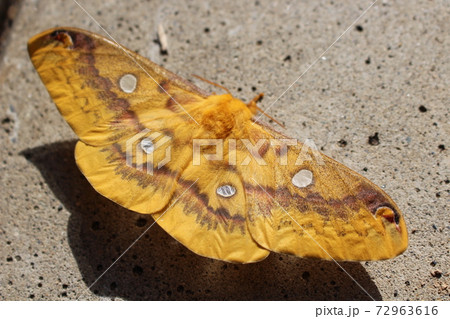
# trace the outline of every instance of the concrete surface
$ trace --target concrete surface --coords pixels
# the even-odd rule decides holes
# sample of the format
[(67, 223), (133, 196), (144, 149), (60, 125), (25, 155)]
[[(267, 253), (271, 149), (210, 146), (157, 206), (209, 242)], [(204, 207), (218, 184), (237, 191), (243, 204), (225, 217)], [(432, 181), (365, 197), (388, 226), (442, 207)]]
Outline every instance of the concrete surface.
[[(1, 193), (0, 198), (0, 300), (124, 299), (129, 300), (202, 299), (250, 300), (254, 299), (295, 300), (366, 300), (371, 298), (333, 263), (273, 254), (263, 262), (247, 265), (235, 265), (193, 255), (156, 225), (94, 285), (88, 288), (96, 279), (141, 233), (150, 222), (149, 218), (123, 209), (96, 193), (77, 169), (73, 157), (75, 136), (57, 111), (29, 60), (26, 48), (27, 40), (36, 33), (55, 26), (75, 26), (101, 33), (97, 25), (72, 1), (27, 1), (19, 3), (11, 26), (3, 38), (0, 66), (0, 144)], [(410, 234), (410, 248), (402, 255), (390, 261), (341, 264), (376, 300), (449, 300), (449, 195), (448, 157), (449, 139), (449, 8), (447, 1), (379, 1), (271, 108), (270, 113), (286, 124), (286, 134), (302, 139), (309, 137), (328, 155), (346, 164), (385, 188), (403, 210)], [(224, 85), (242, 99), (249, 100), (259, 91), (267, 94), (261, 106), (267, 107), (370, 5), (371, 1), (212, 1), (145, 1), (131, 0), (119, 2), (81, 0), (81, 4), (121, 43), (186, 78), (194, 73)], [(158, 23), (164, 24), (169, 43), (169, 56), (162, 56), (155, 41)], [(202, 88), (212, 91), (217, 89), (196, 81)]]

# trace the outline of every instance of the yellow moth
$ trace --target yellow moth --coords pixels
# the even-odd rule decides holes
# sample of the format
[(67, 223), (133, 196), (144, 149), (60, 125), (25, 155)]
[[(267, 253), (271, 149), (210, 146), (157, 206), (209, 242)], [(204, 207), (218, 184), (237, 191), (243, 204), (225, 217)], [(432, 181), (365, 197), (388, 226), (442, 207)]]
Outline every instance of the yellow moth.
[(257, 112), (256, 99), (247, 104), (229, 94), (208, 95), (192, 84), (133, 52), (101, 36), (76, 28), (59, 28), (46, 31), (30, 39), (28, 47), (32, 62), (62, 115), (79, 137), (75, 152), (76, 161), (81, 171), (97, 191), (118, 204), (142, 214), (151, 214), (159, 225), (186, 247), (200, 255), (232, 262), (248, 263), (262, 260), (272, 251), (306, 257), (341, 260), (379, 260), (395, 257), (406, 249), (408, 241), (404, 219), (398, 207), (387, 194), (368, 180), (332, 159), (311, 149), (304, 151), (304, 145), (253, 119)]

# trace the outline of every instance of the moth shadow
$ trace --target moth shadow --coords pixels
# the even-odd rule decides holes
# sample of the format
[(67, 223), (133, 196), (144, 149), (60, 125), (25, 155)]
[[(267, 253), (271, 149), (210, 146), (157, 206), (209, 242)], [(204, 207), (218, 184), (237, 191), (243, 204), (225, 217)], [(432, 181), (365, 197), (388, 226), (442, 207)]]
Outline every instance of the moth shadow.
[[(23, 151), (22, 154), (39, 169), (46, 182), (62, 204), (71, 214), (67, 228), (69, 244), (85, 283), (93, 293), (99, 296), (132, 300), (369, 300), (374, 299), (381, 300), (380, 292), (360, 263), (345, 262), (340, 265), (366, 290), (364, 291), (334, 262), (304, 259), (273, 253), (262, 262), (244, 265), (228, 263), (199, 256), (191, 252), (166, 233), (156, 224), (150, 229), (118, 260), (117, 259), (148, 227), (153, 221), (152, 217), (135, 213), (119, 206), (97, 193), (90, 185), (77, 168), (74, 158), (75, 141), (66, 141), (47, 145)], [(74, 297), (83, 299), (83, 294)], [(106, 271), (116, 261), (114, 265)], [(105, 272), (103, 276), (95, 282)]]

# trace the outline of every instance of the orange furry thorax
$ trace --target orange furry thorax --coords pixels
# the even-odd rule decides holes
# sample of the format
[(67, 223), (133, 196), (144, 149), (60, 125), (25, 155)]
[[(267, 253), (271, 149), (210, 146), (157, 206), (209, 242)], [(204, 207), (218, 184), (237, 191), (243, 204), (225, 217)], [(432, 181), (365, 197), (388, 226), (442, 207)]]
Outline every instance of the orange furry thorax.
[(202, 106), (201, 113), (201, 119), (200, 123), (206, 131), (208, 131), (214, 138), (224, 138), (230, 134), (235, 129), (240, 129), (239, 125), (242, 125), (252, 118), (252, 116), (256, 113), (256, 109), (253, 110), (242, 101), (233, 97), (231, 94), (225, 94), (221, 95), (212, 95), (207, 98)]

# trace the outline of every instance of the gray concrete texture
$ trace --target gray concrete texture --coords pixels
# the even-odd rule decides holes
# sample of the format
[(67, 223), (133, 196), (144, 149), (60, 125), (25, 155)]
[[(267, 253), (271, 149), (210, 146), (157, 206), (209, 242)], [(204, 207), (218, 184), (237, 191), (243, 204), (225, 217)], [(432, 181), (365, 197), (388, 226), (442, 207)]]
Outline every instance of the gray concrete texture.
[[(448, 1), (379, 1), (348, 30), (268, 111), (286, 126), (285, 134), (301, 139), (311, 138), (323, 152), (364, 175), (386, 190), (402, 209), (409, 230), (410, 244), (406, 252), (393, 260), (362, 263), (342, 262), (342, 267), (364, 288), (365, 292), (333, 262), (303, 259), (274, 253), (261, 263), (238, 265), (196, 256), (157, 226), (152, 228), (93, 286), (89, 287), (152, 222), (151, 218), (124, 209), (98, 194), (80, 173), (74, 161), (73, 153), (76, 137), (58, 112), (30, 62), (26, 48), (27, 40), (37, 33), (55, 26), (74, 26), (102, 34), (93, 20), (73, 1), (26, 1), (18, 2), (9, 12), (10, 21), (3, 33), (0, 66), (0, 143), (1, 194), (0, 199), (0, 300), (143, 300), (370, 300), (369, 295), (378, 300), (449, 300), (449, 214), (448, 210), (449, 86), (450, 19)], [(266, 94), (261, 106), (266, 108), (282, 93), (368, 8), (372, 1), (172, 1), (91, 1), (79, 0), (80, 4), (121, 43), (210, 91), (219, 90), (191, 77), (195, 73), (225, 86), (236, 96), (248, 102), (258, 91)], [(168, 39), (169, 55), (161, 55), (155, 39), (159, 23), (164, 25)]]

